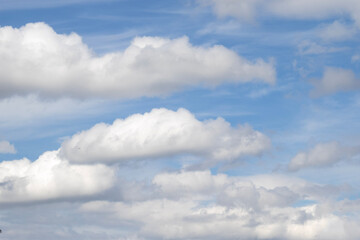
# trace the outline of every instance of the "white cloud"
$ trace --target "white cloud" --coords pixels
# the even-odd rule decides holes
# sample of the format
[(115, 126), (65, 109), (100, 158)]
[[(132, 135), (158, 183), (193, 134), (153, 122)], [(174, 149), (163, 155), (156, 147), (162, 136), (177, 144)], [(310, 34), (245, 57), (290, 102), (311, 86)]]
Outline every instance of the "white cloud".
[(355, 239), (359, 237), (359, 233), (351, 230), (350, 226), (359, 227), (359, 223), (331, 213), (325, 214), (318, 214), (316, 205), (298, 208), (273, 208), (263, 212), (255, 212), (251, 209), (237, 207), (229, 208), (218, 205), (203, 206), (198, 202), (190, 200), (182, 200), (176, 201), (164, 199), (160, 199), (128, 204), (117, 202), (109, 202), (103, 201), (86, 203), (81, 210), (99, 214), (105, 212), (109, 214), (112, 219), (117, 218), (121, 221), (127, 223), (137, 223), (137, 232), (144, 237), (167, 239), (285, 239), (293, 240), (314, 239), (330, 240), (345, 239)]
[(352, 26), (346, 25), (338, 21), (334, 21), (333, 23), (322, 27), (318, 30), (318, 36), (324, 40), (331, 41), (338, 41), (350, 39), (356, 34), (357, 30), (356, 28)]
[(207, 5), (212, 5), (215, 12), (219, 17), (231, 16), (244, 20), (250, 21), (254, 20), (255, 17), (257, 12), (257, 7), (261, 4), (262, 0), (245, 0), (241, 1), (235, 0), (197, 0), (201, 3)]
[(348, 91), (356, 90), (360, 88), (360, 80), (356, 78), (354, 73), (352, 70), (342, 69), (343, 68), (326, 67), (322, 79), (314, 79), (310, 81), (314, 88), (311, 92), (310, 95), (314, 97), (318, 97), (320, 96), (332, 94), (337, 92)]
[(46, 152), (39, 157), (36, 161), (32, 162), (27, 159), (8, 161), (4, 161), (0, 163), (0, 203), (16, 203), (36, 201), (41, 201), (86, 196), (96, 194), (110, 188), (114, 182), (114, 171), (103, 165), (94, 165), (90, 166), (82, 165), (72, 165), (58, 157), (58, 151)]
[[(155, 198), (132, 202), (121, 202), (95, 201), (86, 203), (80, 208), (84, 213), (101, 214), (106, 219), (116, 219), (119, 226), (131, 224), (135, 232), (144, 238), (167, 239), (297, 239), (355, 239), (359, 236), (359, 232), (351, 231), (350, 226), (358, 226), (359, 222), (347, 219), (333, 213), (331, 208), (327, 208), (322, 203), (309, 205), (302, 207), (293, 207), (292, 204), (296, 201), (304, 199), (316, 199), (316, 189), (309, 191), (309, 187), (315, 185), (299, 179), (282, 176), (271, 176), (231, 177), (224, 174), (213, 175), (208, 171), (165, 173), (155, 176), (153, 182), (160, 190)], [(347, 214), (347, 209), (340, 214)]]
[(0, 111), (7, 114), (0, 114), (0, 128), (3, 132), (8, 129), (14, 128), (18, 129), (27, 126), (37, 124), (44, 124), (44, 120), (49, 121), (50, 118), (52, 122), (72, 118), (86, 117), (92, 114), (101, 112), (105, 107), (103, 106), (105, 101), (90, 100), (84, 101), (63, 98), (55, 100), (42, 99), (35, 95), (30, 95), (26, 96), (15, 96), (8, 98), (0, 99)]
[(298, 47), (298, 53), (301, 55), (320, 54), (331, 53), (342, 51), (346, 49), (347, 48), (331, 47), (323, 46), (318, 44), (318, 43), (306, 40), (301, 42), (300, 42), (297, 47)]
[(16, 149), (15, 149), (14, 145), (11, 144), (7, 141), (0, 141), (0, 154), (3, 153), (12, 153), (12, 154), (16, 153)]
[(300, 1), (296, 0), (246, 0), (239, 1), (235, 0), (199, 0), (199, 2), (212, 6), (216, 14), (221, 17), (228, 16), (236, 17), (243, 20), (251, 20), (256, 17), (262, 15), (269, 15), (292, 19), (326, 19), (337, 16), (342, 16), (344, 15), (352, 17), (357, 24), (360, 25), (360, 2), (356, 0), (319, 0), (315, 1), (309, 0), (304, 0)]
[[(7, 1), (1, 0), (0, 10), (17, 9), (27, 9), (44, 8), (48, 8), (64, 6), (69, 5), (80, 4), (89, 3), (100, 2), (100, 0), (54, 0), (50, 1), (40, 0), (33, 0), (30, 2), (26, 0), (19, 0)], [(114, 1), (112, 0), (101, 0), (101, 2), (108, 1)]]
[(270, 140), (263, 134), (254, 130), (249, 125), (239, 126), (234, 128), (222, 118), (212, 119), (204, 121), (199, 121), (188, 111), (184, 109), (173, 111), (162, 108), (163, 109), (153, 109), (150, 113), (132, 115), (125, 119), (118, 119), (111, 125), (101, 123), (96, 125), (90, 129), (76, 134), (62, 144), (60, 152), (61, 155), (73, 162), (82, 163), (99, 162), (108, 163), (137, 158), (153, 158), (181, 154), (193, 154), (207, 157), (213, 161), (223, 161), (236, 159), (248, 155), (258, 155), (269, 149), (270, 145)]
[(319, 167), (329, 166), (334, 164), (338, 162), (347, 160), (359, 154), (360, 154), (360, 147), (353, 147), (343, 146), (337, 142), (329, 142), (327, 143), (319, 143), (313, 148), (306, 152), (301, 152), (297, 154), (294, 158), (292, 158), (287, 168), (291, 171), (297, 171), (304, 168)]
[(122, 52), (113, 52), (100, 57), (96, 56), (82, 41), (80, 36), (74, 33), (68, 35), (58, 34), (50, 27), (43, 23), (30, 23), (20, 28), (4, 27), (0, 28), (0, 63), (2, 67), (0, 73), (0, 96), (8, 96), (14, 94), (38, 93), (50, 97), (68, 96), (80, 97), (131, 98), (145, 96), (154, 96), (165, 95), (188, 86), (200, 85), (209, 86), (215, 86), (225, 82), (240, 83), (255, 81), (262, 81), (268, 83), (274, 83), (276, 74), (272, 63), (268, 63), (260, 59), (251, 62), (241, 57), (234, 52), (220, 45), (207, 48), (190, 44), (188, 38), (169, 39), (157, 37), (137, 37), (132, 41), (130, 46)]
[(353, 63), (358, 62), (360, 59), (360, 55), (358, 54), (356, 54), (352, 56), (351, 61)]

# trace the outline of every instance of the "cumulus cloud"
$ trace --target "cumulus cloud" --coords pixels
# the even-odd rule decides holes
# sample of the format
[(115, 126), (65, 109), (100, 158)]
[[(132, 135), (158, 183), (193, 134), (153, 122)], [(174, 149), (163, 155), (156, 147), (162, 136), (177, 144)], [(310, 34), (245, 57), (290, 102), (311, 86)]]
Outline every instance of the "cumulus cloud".
[[(345, 219), (335, 214), (321, 204), (309, 204), (303, 207), (294, 207), (292, 203), (305, 198), (314, 198), (313, 192), (307, 191), (307, 187), (312, 184), (299, 179), (282, 176), (271, 176), (231, 177), (224, 174), (213, 175), (208, 171), (164, 173), (154, 176), (153, 183), (159, 187), (160, 191), (155, 198), (132, 202), (120, 202), (98, 201), (89, 202), (82, 205), (81, 209), (84, 213), (93, 214), (103, 214), (104, 218), (117, 219), (118, 226), (131, 224), (140, 237), (148, 238), (175, 239), (323, 239), (337, 239), (341, 238), (354, 239), (360, 235), (351, 231), (350, 226), (358, 226), (358, 222)], [(291, 190), (288, 186), (292, 186)]]
[(102, 163), (120, 162), (126, 160), (139, 158), (140, 159), (161, 157), (181, 154), (192, 154), (206, 157), (214, 161), (223, 161), (236, 159), (248, 155), (258, 155), (269, 149), (270, 145), (270, 140), (263, 134), (254, 130), (248, 125), (240, 126), (234, 128), (222, 118), (213, 119), (202, 121), (197, 120), (194, 115), (185, 109), (181, 109), (174, 111), (162, 108), (163, 109), (154, 109), (150, 112), (143, 114), (138, 114), (132, 115), (125, 119), (117, 119), (110, 125), (103, 123), (98, 124), (90, 129), (76, 134), (62, 144), (60, 154), (72, 162), (81, 163), (104, 162)]
[(253, 62), (248, 61), (225, 47), (218, 45), (208, 48), (191, 45), (187, 37), (175, 39), (169, 39), (157, 37), (136, 37), (123, 52), (113, 52), (97, 57), (82, 41), (81, 37), (74, 33), (68, 35), (58, 34), (49, 26), (43, 23), (30, 23), (20, 28), (4, 27), (0, 28), (0, 63), (2, 67), (0, 74), (0, 96), (4, 97), (13, 94), (37, 93), (50, 97), (62, 96), (83, 97), (128, 98), (165, 95), (188, 86), (200, 85), (209, 86), (215, 86), (225, 82), (236, 83), (259, 81), (270, 83), (275, 83), (275, 72), (273, 64), (259, 59)]
[(313, 79), (309, 82), (315, 87), (309, 94), (313, 97), (318, 97), (335, 93), (339, 92), (350, 91), (356, 90), (360, 88), (360, 80), (356, 78), (354, 72), (351, 70), (341, 68), (327, 67), (324, 71), (323, 77), (320, 79)]
[(326, 143), (319, 143), (313, 148), (306, 152), (301, 152), (297, 154), (294, 158), (292, 158), (287, 168), (291, 171), (297, 171), (301, 169), (315, 167), (320, 167), (329, 166), (334, 164), (338, 162), (347, 160), (359, 154), (360, 154), (360, 147), (352, 147), (344, 146), (336, 142), (330, 142)]
[(11, 144), (7, 141), (0, 141), (0, 154), (3, 153), (9, 153), (13, 154), (16, 153), (16, 149), (15, 149), (14, 145)]
[(176, 239), (288, 239), (292, 240), (309, 239), (321, 239), (325, 240), (348, 239), (355, 239), (359, 237), (359, 233), (351, 230), (351, 227), (359, 227), (358, 223), (330, 213), (321, 215), (317, 213), (317, 206), (311, 206), (295, 208), (272, 208), (265, 212), (259, 213), (240, 207), (228, 208), (218, 205), (202, 206), (197, 202), (189, 200), (171, 201), (173, 200), (160, 199), (130, 204), (126, 204), (121, 202), (91, 202), (84, 205), (82, 210), (99, 214), (105, 212), (111, 215), (112, 219), (117, 218), (123, 222), (136, 223), (138, 233), (142, 236), (153, 238)]
[(295, 19), (325, 19), (333, 17), (346, 15), (352, 17), (359, 26), (360, 22), (360, 3), (356, 0), (345, 0), (341, 1), (335, 0), (319, 0), (315, 2), (310, 0), (304, 0), (300, 1), (296, 0), (246, 0), (239, 1), (235, 0), (199, 0), (202, 4), (211, 5), (217, 15), (221, 17), (228, 16), (236, 17), (243, 20), (251, 20), (261, 13), (264, 14), (286, 18)]
[(38, 201), (43, 201), (55, 199), (60, 199), (78, 197), (92, 195), (103, 191), (110, 188), (113, 184), (115, 178), (113, 170), (103, 165), (93, 165), (89, 166), (83, 165), (73, 165), (64, 160), (60, 159), (57, 151), (52, 151), (43, 153), (34, 163), (27, 159), (8, 161), (4, 161), (0, 163), (0, 203), (16, 203)]

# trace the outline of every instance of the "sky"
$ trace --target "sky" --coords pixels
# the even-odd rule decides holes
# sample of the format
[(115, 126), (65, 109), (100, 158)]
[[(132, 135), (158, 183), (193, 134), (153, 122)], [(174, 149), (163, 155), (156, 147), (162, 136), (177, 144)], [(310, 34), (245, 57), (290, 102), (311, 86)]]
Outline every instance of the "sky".
[(259, 240), (316, 240), (360, 239), (360, 37), (360, 2), (356, 0), (154, 0), (150, 1), (140, 0), (0, 0), (0, 218), (1, 240), (49, 239), (90, 240)]

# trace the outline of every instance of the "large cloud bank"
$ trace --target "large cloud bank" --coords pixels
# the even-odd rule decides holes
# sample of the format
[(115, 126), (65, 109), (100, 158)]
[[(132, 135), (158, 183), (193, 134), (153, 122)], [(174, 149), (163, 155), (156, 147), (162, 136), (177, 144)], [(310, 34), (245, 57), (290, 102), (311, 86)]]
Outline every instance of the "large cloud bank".
[(150, 113), (132, 115), (125, 119), (117, 119), (113, 124), (109, 125), (102, 123), (96, 125), (90, 129), (76, 134), (62, 144), (60, 154), (72, 162), (80, 163), (103, 162), (115, 162), (138, 158), (142, 159), (169, 156), (180, 154), (193, 154), (203, 156), (209, 160), (218, 161), (231, 160), (250, 155), (258, 155), (269, 149), (270, 145), (270, 141), (268, 137), (246, 125), (234, 128), (222, 118), (212, 119), (204, 121), (197, 120), (194, 115), (185, 109), (181, 109), (174, 111), (162, 108), (163, 109), (153, 109)]
[(237, 83), (241, 82), (260, 81), (271, 83), (275, 83), (275, 71), (272, 64), (259, 59), (254, 62), (246, 60), (227, 48), (218, 45), (208, 48), (190, 45), (188, 38), (169, 39), (157, 37), (139, 37), (134, 39), (128, 48), (121, 52), (108, 53), (103, 56), (96, 56), (82, 41), (80, 36), (74, 33), (68, 35), (58, 34), (49, 26), (43, 23), (30, 23), (20, 28), (0, 27), (0, 63), (2, 67), (0, 71), (0, 96), (19, 94), (37, 93), (51, 97), (61, 96), (84, 97), (94, 97), (131, 98), (145, 96), (157, 96), (167, 94), (185, 87), (197, 85), (214, 86), (227, 82)]
[[(81, 209), (85, 213), (101, 214), (105, 217), (126, 225), (131, 224), (139, 238), (152, 239), (325, 239), (355, 239), (359, 236), (359, 232), (351, 228), (360, 226), (350, 218), (345, 217), (344, 212), (353, 209), (340, 209), (346, 203), (340, 202), (332, 204), (319, 203), (296, 207), (292, 206), (298, 201), (309, 200), (321, 201), (317, 196), (317, 192), (325, 190), (326, 186), (312, 184), (299, 179), (273, 175), (256, 176), (244, 178), (230, 177), (223, 174), (213, 175), (208, 171), (165, 173), (154, 176), (153, 183), (159, 189), (155, 198), (129, 202), (94, 201), (84, 204)], [(332, 213), (335, 208), (338, 214)], [(354, 201), (351, 205), (358, 205)]]

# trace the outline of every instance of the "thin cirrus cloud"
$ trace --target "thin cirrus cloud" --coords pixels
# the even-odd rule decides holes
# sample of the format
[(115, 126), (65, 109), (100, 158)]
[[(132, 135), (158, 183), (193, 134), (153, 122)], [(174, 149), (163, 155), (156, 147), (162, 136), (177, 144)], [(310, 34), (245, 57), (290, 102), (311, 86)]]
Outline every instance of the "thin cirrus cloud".
[(339, 162), (348, 160), (360, 154), (360, 147), (358, 146), (356, 147), (344, 146), (337, 142), (328, 142), (326, 143), (320, 143), (316, 145), (310, 150), (298, 153), (295, 157), (291, 159), (290, 163), (288, 165), (288, 170), (293, 171), (297, 171), (302, 169), (318, 167), (323, 167), (330, 166), (334, 164)]
[(0, 154), (7, 154), (5, 153), (15, 154), (16, 152), (15, 146), (9, 142), (7, 141), (0, 141)]
[(16, 0), (10, 1), (4, 0), (0, 0), (0, 10), (4, 10), (23, 9), (47, 8), (57, 7), (69, 5), (80, 4), (84, 4), (100, 2), (109, 1), (107, 2), (114, 1), (115, 0), (55, 0), (51, 1), (39, 0), (25, 1), (27, 0)]
[(316, 30), (318, 31), (317, 35), (322, 39), (328, 41), (340, 41), (349, 39), (353, 38), (356, 34), (357, 30), (354, 26), (350, 26), (343, 23), (339, 21), (334, 21), (333, 23), (323, 26)]
[(125, 119), (117, 119), (110, 125), (103, 123), (98, 124), (88, 130), (83, 131), (73, 136), (62, 144), (60, 151), (60, 155), (72, 162), (79, 163), (91, 163), (98, 162), (107, 163), (120, 162), (131, 159), (141, 159), (162, 157), (183, 154), (192, 154), (205, 157), (207, 160), (215, 162), (232, 160), (251, 155), (260, 155), (269, 149), (271, 144), (269, 138), (263, 134), (254, 130), (248, 125), (233, 127), (222, 118), (213, 119), (202, 121), (197, 120), (194, 115), (185, 109), (181, 109), (174, 111), (162, 108), (163, 109), (154, 109), (150, 112), (143, 114), (134, 114)]
[(20, 160), (4, 161), (0, 163), (0, 203), (18, 203), (42, 201), (65, 199), (87, 196), (96, 194), (108, 189), (113, 185), (115, 179), (114, 170), (103, 165), (74, 165), (70, 164), (66, 161), (59, 158), (57, 151), (49, 151), (41, 155), (36, 161), (32, 162), (25, 158)]
[(360, 2), (356, 0), (345, 0), (341, 1), (337, 0), (320, 0), (316, 1), (308, 0), (304, 0), (300, 1), (296, 0), (245, 0), (241, 1), (233, 0), (197, 0), (202, 4), (211, 6), (216, 14), (221, 17), (230, 16), (249, 21), (255, 19), (259, 16), (268, 15), (292, 19), (325, 19), (337, 16), (350, 16), (359, 26), (360, 22)]
[(82, 41), (81, 37), (74, 33), (68, 34), (58, 34), (49, 26), (44, 23), (30, 23), (20, 28), (4, 27), (0, 28), (0, 63), (2, 67), (0, 74), (0, 96), (5, 97), (10, 95), (36, 93), (52, 98), (66, 96), (81, 98), (88, 97), (123, 98), (133, 98), (145, 96), (163, 96), (187, 87), (196, 85), (215, 86), (224, 83), (240, 83), (258, 81), (273, 84), (276, 78), (275, 70), (272, 62), (265, 62), (262, 58), (252, 62), (241, 57), (237, 53), (222, 46), (218, 45), (207, 48), (199, 46), (192, 46), (187, 37), (175, 39), (169, 39), (158, 37), (136, 37), (124, 51), (108, 53), (102, 56), (96, 56)]
[(352, 91), (360, 89), (360, 81), (355, 75), (353, 71), (351, 70), (340, 68), (330, 67), (326, 67), (324, 71), (322, 79), (311, 79), (310, 82), (315, 88), (310, 92), (310, 96), (315, 97), (319, 97), (332, 94), (339, 92), (343, 92)]

